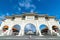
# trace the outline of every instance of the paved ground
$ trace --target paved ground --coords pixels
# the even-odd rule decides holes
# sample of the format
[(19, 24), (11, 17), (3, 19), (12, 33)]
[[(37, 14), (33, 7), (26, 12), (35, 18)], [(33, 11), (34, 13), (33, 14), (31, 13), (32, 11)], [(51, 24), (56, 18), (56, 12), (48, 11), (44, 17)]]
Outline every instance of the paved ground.
[(39, 36), (32, 36), (30, 39), (29, 36), (18, 36), (20, 37), (16, 36), (0, 36), (0, 40), (60, 40), (60, 37), (56, 36), (41, 36), (43, 37)]

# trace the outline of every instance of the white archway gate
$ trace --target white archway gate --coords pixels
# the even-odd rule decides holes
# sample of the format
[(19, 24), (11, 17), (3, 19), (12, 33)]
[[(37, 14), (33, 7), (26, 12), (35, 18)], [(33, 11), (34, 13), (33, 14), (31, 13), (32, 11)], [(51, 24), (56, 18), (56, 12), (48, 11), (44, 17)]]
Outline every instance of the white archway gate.
[[(24, 34), (24, 29), (26, 25), (30, 23), (34, 25), (36, 29), (36, 34), (40, 33), (39, 34), (39, 36), (42, 36), (41, 31), (39, 28), (40, 25), (43, 24), (47, 25), (47, 26), (49, 29), (50, 31), (51, 29), (50, 33), (51, 31), (51, 35), (53, 31), (52, 30), (52, 26), (57, 24), (54, 24), (54, 22), (50, 22), (37, 20), (21, 20), (19, 21), (15, 21), (3, 22), (1, 28), (0, 26), (1, 30), (5, 24), (6, 25), (9, 26), (9, 30), (8, 28), (9, 32), (13, 27), (15, 24), (19, 24), (21, 27), (21, 29), (19, 33), (19, 36), (23, 36)], [(7, 34), (9, 35), (11, 33), (8, 32)]]

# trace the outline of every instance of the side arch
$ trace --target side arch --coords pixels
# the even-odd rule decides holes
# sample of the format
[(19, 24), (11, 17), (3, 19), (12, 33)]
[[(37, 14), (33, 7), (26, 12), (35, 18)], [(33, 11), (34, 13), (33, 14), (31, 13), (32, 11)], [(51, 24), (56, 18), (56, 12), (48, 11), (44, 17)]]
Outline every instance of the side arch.
[(58, 32), (58, 26), (54, 25), (52, 26), (52, 30), (54, 30), (56, 32)]
[(40, 31), (41, 29), (41, 34), (44, 35), (45, 35), (49, 34), (49, 29), (47, 25), (43, 24), (42, 23), (39, 27)]
[(4, 32), (9, 29), (9, 26), (7, 25), (5, 25), (4, 24), (3, 29)]
[(45, 24), (41, 24), (39, 27), (40, 31), (41, 30), (49, 27)]
[(21, 27), (19, 24), (15, 24), (12, 28), (12, 35), (18, 35), (20, 31)]

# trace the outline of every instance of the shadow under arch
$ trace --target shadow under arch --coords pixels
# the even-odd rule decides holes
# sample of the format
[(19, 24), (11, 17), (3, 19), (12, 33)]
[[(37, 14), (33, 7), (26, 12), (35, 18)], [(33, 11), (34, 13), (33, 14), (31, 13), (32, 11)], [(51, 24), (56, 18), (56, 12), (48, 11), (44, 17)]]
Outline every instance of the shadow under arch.
[[(52, 26), (52, 30), (53, 30), (58, 33), (60, 34), (60, 30), (59, 30), (58, 26), (54, 25)], [(57, 36), (57, 34), (53, 33), (53, 36)]]
[(21, 26), (17, 24), (13, 26), (12, 31), (12, 35), (18, 35), (20, 31), (21, 27)]
[(8, 25), (4, 25), (6, 26), (3, 26), (3, 31), (4, 33), (7, 29), (8, 31), (9, 26)]
[(58, 32), (58, 28), (55, 24), (54, 26), (53, 24), (52, 29), (53, 30), (56, 32)]
[(29, 23), (25, 25), (24, 31), (25, 35), (36, 35), (36, 28), (34, 24), (30, 23)]
[(44, 35), (48, 35), (49, 34), (49, 30), (47, 26), (48, 25), (42, 24), (41, 24), (39, 28), (41, 30), (41, 34)]

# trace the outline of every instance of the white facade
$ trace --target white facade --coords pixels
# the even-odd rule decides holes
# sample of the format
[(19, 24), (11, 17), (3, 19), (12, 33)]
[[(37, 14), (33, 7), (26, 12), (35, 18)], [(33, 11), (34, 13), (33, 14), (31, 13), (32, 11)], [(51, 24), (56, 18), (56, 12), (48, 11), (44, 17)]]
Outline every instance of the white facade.
[[(52, 26), (54, 26), (54, 25), (57, 26), (60, 29), (60, 24), (59, 24), (59, 21), (55, 20), (55, 17), (52, 16), (48, 16), (48, 15), (38, 15), (38, 14), (23, 14), (23, 15), (14, 15), (14, 16), (8, 16), (6, 17), (7, 19), (3, 21), (3, 23), (2, 23), (0, 28), (2, 30), (5, 25), (8, 25), (9, 26), (9, 29), (6, 32), (1, 32), (1, 36), (6, 34), (6, 35), (10, 35), (11, 34), (12, 27), (17, 24), (20, 25), (21, 28), (18, 36), (23, 36), (24, 35), (24, 28), (25, 28), (26, 24), (30, 23), (36, 26), (35, 27), (36, 27), (36, 34), (39, 33), (39, 36), (42, 36), (42, 34), (41, 34), (41, 30), (39, 29), (40, 25), (45, 24), (48, 28), (50, 30), (51, 36), (53, 33), (57, 34), (57, 36), (59, 35), (59, 32), (56, 32), (52, 30)], [(45, 18), (45, 17), (48, 17), (48, 19)], [(35, 18), (36, 15), (36, 18)], [(23, 16), (25, 16), (23, 17)], [(14, 17), (14, 18), (13, 17)], [(12, 18), (13, 18), (13, 19)], [(37, 19), (36, 19), (37, 18)]]

